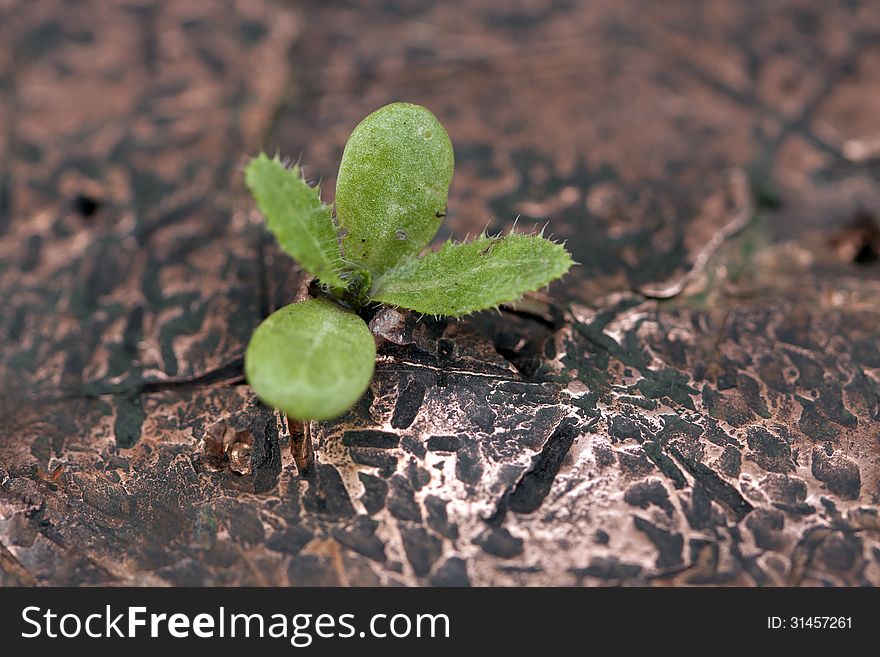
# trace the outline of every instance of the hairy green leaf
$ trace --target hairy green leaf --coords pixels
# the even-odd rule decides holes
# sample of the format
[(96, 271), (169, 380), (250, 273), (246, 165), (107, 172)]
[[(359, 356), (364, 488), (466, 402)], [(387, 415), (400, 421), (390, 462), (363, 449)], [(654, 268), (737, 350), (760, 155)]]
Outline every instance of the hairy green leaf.
[(563, 245), (552, 242), (540, 236), (512, 233), (505, 236), (490, 237), (484, 234), (472, 242), (457, 243), (448, 242), (438, 251), (430, 253), (420, 258), (412, 258), (386, 273), (376, 281), (372, 298), (388, 304), (434, 315), (460, 316), (516, 300), (525, 292), (539, 289), (567, 272), (573, 263)]
[(270, 158), (264, 153), (251, 160), (246, 172), (246, 182), (257, 202), (259, 208), (266, 219), (267, 227), (275, 236), (283, 250), (295, 259), (306, 271), (332, 287), (344, 288), (345, 284), (339, 276), (342, 266), (335, 228), (332, 221), (331, 207), (322, 203), (317, 189), (309, 186), (303, 179), (298, 167), (287, 169), (278, 158)]
[(344, 232), (342, 242), (345, 260), (364, 266), (375, 273), (382, 273), (407, 257), (423, 250), (436, 234), (446, 212), (447, 195), (453, 172), (454, 157), (451, 141), (443, 127), (430, 111), (420, 106), (406, 103), (392, 103), (369, 115), (355, 128), (345, 147), (337, 180), (336, 207), (339, 226)]
[(245, 371), (248, 382), (265, 403), (281, 410), (293, 418), (319, 420), (330, 419), (343, 413), (357, 401), (368, 387), (374, 371), (376, 352), (374, 338), (366, 324), (360, 317), (328, 301), (313, 299), (288, 305), (273, 313), (257, 327), (248, 346), (245, 357)]

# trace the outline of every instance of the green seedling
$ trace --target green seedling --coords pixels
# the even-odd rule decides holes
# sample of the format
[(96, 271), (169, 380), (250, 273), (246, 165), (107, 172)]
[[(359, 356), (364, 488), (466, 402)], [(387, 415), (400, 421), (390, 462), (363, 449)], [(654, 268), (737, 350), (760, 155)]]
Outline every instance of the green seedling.
[(447, 192), (452, 178), (454, 158), (450, 137), (432, 113), (419, 105), (394, 102), (367, 116), (354, 130), (346, 145), (337, 179), (335, 223), (332, 208), (321, 201), (318, 189), (306, 183), (298, 166), (286, 167), (279, 158), (262, 154), (250, 161), (245, 179), (269, 228), (283, 249), (317, 280), (326, 298), (306, 300), (283, 307), (266, 318), (254, 332), (244, 357), (247, 380), (262, 401), (299, 420), (326, 420), (344, 413), (363, 395), (372, 378), (376, 354), (375, 340), (359, 312), (370, 304), (380, 303), (425, 314), (458, 317), (512, 302), (564, 275), (573, 263), (565, 247), (536, 234), (481, 235), (473, 241), (447, 242), (438, 250), (423, 253), (436, 234), (446, 213)]

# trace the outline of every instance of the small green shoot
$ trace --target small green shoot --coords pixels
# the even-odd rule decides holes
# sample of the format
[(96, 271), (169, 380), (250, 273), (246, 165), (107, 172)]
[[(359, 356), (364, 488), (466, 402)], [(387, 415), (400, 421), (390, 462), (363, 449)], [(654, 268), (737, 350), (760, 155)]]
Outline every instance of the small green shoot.
[(246, 182), (279, 245), (336, 300), (313, 299), (285, 306), (265, 319), (253, 334), (245, 355), (246, 378), (258, 396), (266, 403), (299, 420), (328, 420), (352, 407), (368, 387), (373, 374), (377, 347), (366, 323), (355, 313), (375, 301), (425, 314), (458, 317), (512, 302), (564, 275), (574, 263), (563, 246), (535, 234), (480, 235), (477, 239), (460, 243), (446, 242), (439, 250), (422, 253), (437, 233), (446, 212), (446, 202), (453, 171), (453, 149), (445, 129), (426, 108), (406, 103), (392, 103), (367, 116), (354, 130), (345, 148), (337, 181), (335, 224), (331, 207), (322, 203), (317, 189), (306, 184), (298, 167), (287, 168), (278, 157), (256, 156), (246, 169)]

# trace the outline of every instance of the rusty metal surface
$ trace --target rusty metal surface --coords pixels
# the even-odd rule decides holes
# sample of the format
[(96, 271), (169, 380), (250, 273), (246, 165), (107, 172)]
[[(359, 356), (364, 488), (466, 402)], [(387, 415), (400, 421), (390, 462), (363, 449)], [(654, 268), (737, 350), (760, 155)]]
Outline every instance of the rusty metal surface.
[[(0, 2), (0, 462), (0, 584), (530, 585), (613, 584), (880, 585), (880, 120), (880, 8), (874, 3), (590, 2), (353, 3), (54, 1)], [(447, 125), (458, 154), (447, 228), (455, 234), (549, 223), (582, 265), (517, 308), (450, 322), (409, 319), (382, 348), (374, 384), (355, 410), (337, 421), (311, 425), (315, 469), (299, 473), (291, 449), (302, 447), (301, 431), (258, 403), (241, 379), (241, 351), (260, 318), (296, 296), (302, 277), (265, 234), (241, 183), (241, 164), (261, 147), (300, 157), (330, 199), (341, 147), (354, 123), (373, 108), (397, 98), (424, 103)]]

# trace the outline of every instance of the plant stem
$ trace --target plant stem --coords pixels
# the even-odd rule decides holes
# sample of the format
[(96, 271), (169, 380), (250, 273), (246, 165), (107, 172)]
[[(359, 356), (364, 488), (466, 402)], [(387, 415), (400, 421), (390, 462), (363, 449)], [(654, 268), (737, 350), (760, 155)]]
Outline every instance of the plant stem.
[(313, 468), (314, 464), (314, 451), (312, 443), (311, 429), (309, 421), (291, 420), (287, 417), (291, 438), (290, 442), (291, 448), (291, 453), (300, 475), (308, 474)]

